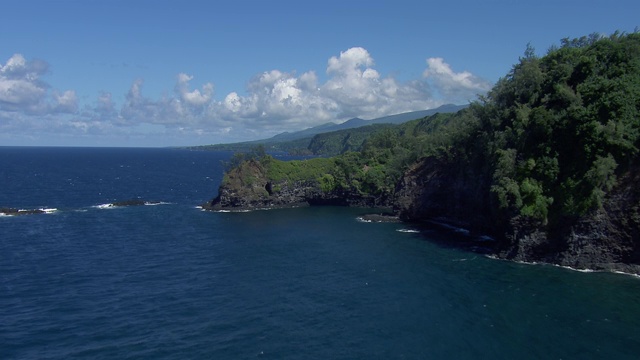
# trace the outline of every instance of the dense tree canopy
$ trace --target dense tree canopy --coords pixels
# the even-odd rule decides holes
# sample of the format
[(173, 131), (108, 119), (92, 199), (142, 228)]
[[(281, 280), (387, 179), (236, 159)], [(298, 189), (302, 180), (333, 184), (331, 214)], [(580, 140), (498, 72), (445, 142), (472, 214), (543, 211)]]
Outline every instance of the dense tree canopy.
[(511, 208), (521, 214), (546, 219), (551, 211), (552, 219), (581, 214), (600, 205), (605, 193), (615, 185), (617, 171), (624, 171), (638, 152), (640, 123), (640, 33), (625, 35), (615, 34), (606, 38), (595, 35), (572, 40), (564, 39), (561, 47), (550, 49), (546, 56), (538, 59), (530, 48), (506, 77), (500, 80), (476, 110), (483, 131), (490, 135), (488, 158), (494, 165), (494, 185), (492, 189), (503, 208)]

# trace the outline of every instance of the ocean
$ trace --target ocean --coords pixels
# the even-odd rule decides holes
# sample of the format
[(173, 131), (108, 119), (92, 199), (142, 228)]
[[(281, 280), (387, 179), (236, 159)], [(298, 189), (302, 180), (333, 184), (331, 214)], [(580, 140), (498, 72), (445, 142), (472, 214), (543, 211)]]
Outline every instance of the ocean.
[[(46, 213), (16, 216), (0, 216), (0, 359), (517, 359), (637, 359), (640, 355), (640, 279), (624, 274), (580, 272), (548, 265), (521, 264), (493, 259), (456, 245), (467, 235), (435, 226), (394, 223), (369, 223), (359, 219), (368, 209), (333, 207), (314, 207), (233, 213), (203, 211), (197, 206), (215, 197), (229, 153), (165, 149), (0, 147), (0, 208), (46, 209)], [(112, 206), (128, 199), (148, 203), (140, 206)]]

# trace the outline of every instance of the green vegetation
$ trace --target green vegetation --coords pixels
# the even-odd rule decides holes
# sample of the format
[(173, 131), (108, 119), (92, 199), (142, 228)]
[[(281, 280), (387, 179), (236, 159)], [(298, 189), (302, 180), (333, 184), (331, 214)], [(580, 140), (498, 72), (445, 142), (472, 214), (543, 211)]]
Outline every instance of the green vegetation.
[(275, 182), (279, 182), (284, 180), (291, 181), (320, 180), (324, 175), (328, 174), (335, 165), (335, 160), (331, 158), (317, 158), (304, 160), (282, 161), (275, 159), (270, 156), (265, 156), (260, 161), (266, 170), (266, 174), (269, 179)]
[(310, 154), (333, 156), (352, 151), (359, 151), (367, 137), (383, 129), (394, 126), (390, 124), (374, 124), (357, 128), (337, 131), (315, 135), (308, 144), (307, 148)]
[(562, 46), (550, 49), (546, 56), (537, 58), (530, 47), (508, 75), (499, 81), (493, 89), (474, 109), (479, 121), (476, 132), (481, 140), (485, 159), (491, 166), (494, 183), (491, 190), (497, 197), (502, 208), (545, 221), (557, 221), (566, 216), (577, 216), (601, 205), (604, 195), (614, 187), (618, 174), (626, 169), (632, 160), (637, 156), (640, 137), (640, 34), (621, 35), (617, 33), (607, 38), (594, 35), (572, 40), (562, 39)]
[(317, 134), (298, 139), (278, 141), (272, 140), (266, 140), (227, 144), (209, 145), (193, 147), (193, 149), (204, 150), (231, 151), (235, 153), (242, 153), (253, 152), (256, 147), (261, 147), (270, 152), (284, 152), (293, 155), (310, 155), (335, 156), (350, 151), (359, 151), (362, 145), (368, 136), (382, 129), (395, 126), (391, 124), (372, 124), (359, 127), (340, 130)]
[(435, 156), (454, 166), (469, 172), (487, 184), (486, 192), (491, 194), (496, 211), (507, 217), (521, 215), (549, 224), (557, 223), (568, 217), (576, 217), (602, 205), (603, 198), (616, 184), (617, 178), (637, 159), (640, 143), (640, 33), (617, 34), (607, 37), (593, 35), (572, 40), (564, 39), (559, 47), (552, 47), (544, 57), (537, 57), (531, 47), (527, 47), (524, 55), (508, 74), (485, 96), (457, 113), (438, 114), (397, 125), (372, 126), (348, 130), (339, 134), (322, 134), (314, 138), (312, 152), (324, 146), (328, 153), (341, 153), (337, 157), (284, 163), (269, 157), (261, 157), (270, 178), (295, 180), (312, 179), (318, 181), (323, 191), (342, 189), (366, 195), (391, 195), (398, 181), (410, 166), (425, 157)]

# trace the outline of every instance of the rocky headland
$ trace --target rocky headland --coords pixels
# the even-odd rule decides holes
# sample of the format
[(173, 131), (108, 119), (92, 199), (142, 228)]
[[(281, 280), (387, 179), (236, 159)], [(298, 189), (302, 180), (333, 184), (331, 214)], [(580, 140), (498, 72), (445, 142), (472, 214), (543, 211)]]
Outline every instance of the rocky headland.
[(378, 207), (387, 208), (391, 206), (391, 199), (372, 196), (367, 196), (357, 192), (338, 188), (326, 192), (322, 189), (318, 180), (314, 178), (297, 180), (287, 179), (274, 180), (268, 176), (268, 168), (260, 161), (256, 159), (251, 159), (228, 171), (215, 199), (201, 206), (207, 210), (229, 210), (234, 211), (298, 207), (314, 205), (326, 205), (364, 207)]

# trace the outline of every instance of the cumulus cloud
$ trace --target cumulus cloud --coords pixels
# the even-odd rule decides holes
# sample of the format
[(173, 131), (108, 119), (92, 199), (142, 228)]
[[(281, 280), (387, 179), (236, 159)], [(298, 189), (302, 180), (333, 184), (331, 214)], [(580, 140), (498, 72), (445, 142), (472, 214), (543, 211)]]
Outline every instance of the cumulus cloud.
[(427, 58), (427, 68), (423, 74), (424, 77), (433, 81), (436, 88), (447, 98), (456, 101), (472, 100), (476, 98), (478, 94), (484, 93), (491, 88), (491, 83), (478, 77), (467, 71), (457, 73), (452, 70), (449, 64), (445, 63), (443, 58)]
[(154, 100), (147, 97), (142, 94), (143, 79), (136, 79), (132, 84), (128, 92), (125, 97), (125, 102), (120, 111), (117, 123), (118, 125), (133, 126), (143, 123), (169, 125), (175, 125), (189, 120), (189, 114), (183, 107), (179, 99), (172, 97), (164, 97), (158, 100)]
[(102, 92), (99, 96), (94, 107), (93, 106), (93, 111), (98, 115), (99, 120), (108, 120), (113, 118), (117, 116), (116, 104), (113, 100), (112, 94), (108, 92)]
[(371, 118), (409, 111), (431, 108), (440, 105), (439, 100), (433, 98), (430, 87), (426, 82), (414, 81), (402, 84), (392, 77), (383, 77), (372, 66), (376, 63), (365, 48), (356, 47), (340, 53), (340, 57), (333, 57), (328, 60), (327, 73), (330, 77), (321, 89), (323, 95), (335, 102), (340, 117), (357, 117)]
[(213, 93), (214, 87), (212, 83), (207, 83), (202, 87), (202, 91), (198, 90), (189, 91), (189, 82), (194, 77), (183, 73), (179, 73), (176, 87), (176, 91), (179, 95), (182, 100), (187, 104), (193, 106), (202, 106), (209, 102), (213, 97)]
[(74, 91), (54, 92), (49, 91), (50, 86), (40, 78), (48, 72), (48, 64), (40, 60), (34, 60), (28, 61), (22, 54), (14, 54), (4, 65), (0, 64), (0, 111), (17, 112), (32, 115), (40, 115), (50, 113), (72, 113), (77, 111), (77, 99)]
[(53, 92), (54, 105), (53, 110), (57, 112), (69, 113), (73, 113), (78, 110), (78, 106), (77, 97), (75, 91), (71, 90), (68, 90), (61, 93), (57, 92)]
[(0, 67), (0, 118), (19, 118), (6, 113), (17, 112), (22, 120), (35, 115), (67, 114), (69, 119), (55, 122), (62, 129), (87, 133), (114, 132), (118, 133), (151, 128), (180, 136), (207, 136), (220, 142), (235, 141), (267, 137), (280, 132), (299, 130), (331, 121), (338, 122), (354, 117), (373, 118), (410, 111), (433, 108), (446, 103), (465, 103), (488, 90), (491, 84), (467, 71), (457, 72), (441, 58), (428, 58), (422, 78), (401, 82), (391, 76), (385, 76), (375, 69), (375, 61), (369, 52), (361, 47), (354, 47), (329, 58), (325, 69), (326, 79), (322, 83), (313, 69), (299, 74), (295, 71), (287, 72), (275, 69), (258, 74), (249, 80), (244, 91), (233, 91), (216, 100), (213, 83), (207, 82), (198, 88), (191, 85), (195, 77), (186, 73), (177, 74), (173, 91), (156, 99), (143, 95), (144, 79), (134, 79), (119, 108), (114, 100), (114, 95), (108, 92), (100, 93), (93, 104), (85, 105), (79, 113), (77, 96), (74, 90), (61, 91), (53, 90), (41, 78), (48, 70), (48, 64), (38, 60), (27, 61), (22, 55), (16, 54)]

